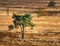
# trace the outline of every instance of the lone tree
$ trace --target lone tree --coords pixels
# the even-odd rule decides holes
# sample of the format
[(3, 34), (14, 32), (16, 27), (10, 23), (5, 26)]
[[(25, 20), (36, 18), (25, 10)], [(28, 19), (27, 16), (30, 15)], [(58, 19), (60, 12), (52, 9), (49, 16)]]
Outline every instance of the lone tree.
[(11, 18), (14, 18), (13, 25), (14, 23), (13, 27), (12, 25), (9, 26), (11, 30), (12, 29), (14, 28), (12, 27), (16, 28), (20, 27), (22, 35), (22, 39), (24, 39), (24, 33), (25, 27), (30, 26), (32, 30), (35, 25), (31, 20), (32, 20), (32, 16), (30, 14), (20, 15), (13, 14), (13, 17)]
[(51, 0), (48, 5), (47, 7), (53, 7), (51, 8), (55, 7), (56, 2), (55, 4), (54, 0)]
[(9, 8), (8, 3), (1, 3), (2, 6), (5, 7), (7, 11), (7, 15), (9, 16)]

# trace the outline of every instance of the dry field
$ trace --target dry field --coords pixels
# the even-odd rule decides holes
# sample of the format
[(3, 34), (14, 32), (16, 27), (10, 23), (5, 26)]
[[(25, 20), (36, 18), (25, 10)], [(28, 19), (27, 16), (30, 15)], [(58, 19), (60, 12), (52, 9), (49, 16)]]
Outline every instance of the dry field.
[[(38, 18), (37, 15), (34, 14), (32, 14), (33, 18), (32, 21), (35, 23), (36, 26), (34, 28), (32, 31), (29, 27), (26, 27), (26, 29), (25, 29), (25, 39), (23, 40), (21, 39), (21, 33), (19, 33), (20, 30), (19, 29), (15, 29), (16, 30), (8, 31), (8, 25), (9, 25), (14, 23), (12, 23), (13, 19), (11, 18), (12, 16), (3, 16), (2, 15), (0, 16), (0, 30), (2, 30), (0, 32), (2, 31), (2, 33), (0, 33), (0, 46), (60, 46), (60, 16), (42, 16)], [(18, 32), (17, 32), (18, 31)], [(4, 33), (3, 33), (4, 32)]]
[[(0, 46), (60, 46), (60, 40), (59, 39), (53, 39), (53, 38), (52, 39), (49, 39), (50, 36), (50, 38), (54, 36), (57, 37), (56, 36), (59, 36), (59, 35), (56, 35), (55, 34), (52, 36), (52, 35), (47, 33), (47, 35), (46, 34), (41, 35), (41, 34), (31, 33), (30, 34), (25, 33), (25, 39), (21, 39), (21, 33), (18, 32), (0, 32)], [(42, 38), (43, 36), (44, 38)], [(27, 36), (27, 37), (26, 37)], [(45, 39), (46, 38), (46, 39)]]
[[(59, 13), (57, 17), (57, 14), (55, 17), (54, 15), (52, 16), (47, 15), (43, 16), (41, 16), (38, 18), (36, 13), (33, 13), (37, 11), (37, 8), (41, 7), (39, 6), (47, 7), (47, 6), (49, 2), (49, 0), (0, 0), (0, 46), (60, 46), (60, 15)], [(8, 30), (8, 25), (14, 24), (11, 22), (13, 21), (12, 17), (13, 13), (18, 14), (24, 14), (29, 13), (33, 16), (32, 20), (35, 24), (35, 26), (33, 30), (30, 29), (30, 27), (26, 27), (24, 33), (25, 33), (24, 36), (24, 40), (21, 39), (21, 33), (19, 27), (18, 29)], [(7, 11), (6, 6), (5, 8), (6, 4), (5, 6), (3, 5), (1, 4), (4, 3), (8, 3), (7, 7), (8, 5), (9, 11), (9, 16), (7, 16), (7, 12), (6, 9)], [(60, 6), (60, 0), (55, 0), (56, 4), (56, 8), (59, 8)]]

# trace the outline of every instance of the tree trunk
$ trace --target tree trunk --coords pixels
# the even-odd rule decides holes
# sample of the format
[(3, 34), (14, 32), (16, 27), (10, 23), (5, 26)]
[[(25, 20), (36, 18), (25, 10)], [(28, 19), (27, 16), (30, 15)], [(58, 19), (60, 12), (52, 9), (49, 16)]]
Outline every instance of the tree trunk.
[(22, 26), (22, 39), (24, 39), (24, 26)]
[(7, 16), (9, 16), (9, 8), (7, 8)]

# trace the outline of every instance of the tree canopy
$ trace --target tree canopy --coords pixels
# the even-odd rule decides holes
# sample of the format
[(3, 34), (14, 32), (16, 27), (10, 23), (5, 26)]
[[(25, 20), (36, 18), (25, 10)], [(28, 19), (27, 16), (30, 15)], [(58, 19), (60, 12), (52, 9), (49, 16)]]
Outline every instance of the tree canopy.
[(55, 4), (54, 0), (51, 0), (48, 5), (47, 7), (55, 7), (55, 6), (56, 2)]
[(30, 14), (20, 15), (13, 14), (14, 21), (13, 22), (15, 27), (22, 26), (23, 24), (24, 27), (29, 26), (34, 27), (34, 25), (32, 21), (30, 20), (32, 20), (32, 16)]

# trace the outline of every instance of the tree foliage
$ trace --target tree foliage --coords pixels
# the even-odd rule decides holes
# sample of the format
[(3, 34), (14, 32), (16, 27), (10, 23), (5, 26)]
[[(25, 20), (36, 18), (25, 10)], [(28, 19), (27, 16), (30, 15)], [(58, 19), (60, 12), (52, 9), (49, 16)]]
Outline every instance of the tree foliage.
[(34, 25), (32, 21), (30, 20), (32, 20), (32, 16), (30, 14), (20, 15), (13, 14), (14, 21), (13, 22), (15, 27), (24, 26), (24, 27), (29, 26), (34, 27)]
[(55, 7), (55, 3), (56, 4), (53, 0), (51, 0), (48, 5), (47, 7)]

